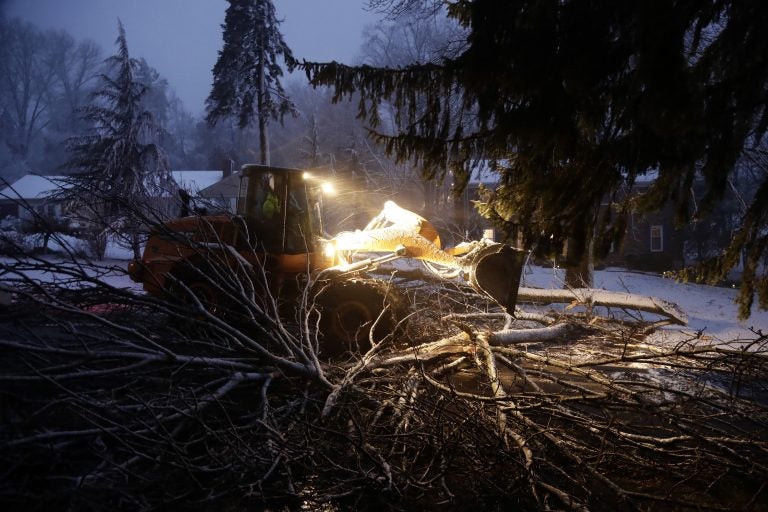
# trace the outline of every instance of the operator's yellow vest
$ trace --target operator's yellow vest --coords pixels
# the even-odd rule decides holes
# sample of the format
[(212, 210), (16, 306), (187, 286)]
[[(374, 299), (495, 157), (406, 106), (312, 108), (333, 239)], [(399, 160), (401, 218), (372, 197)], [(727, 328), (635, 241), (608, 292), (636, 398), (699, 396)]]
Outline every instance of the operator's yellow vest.
[(278, 199), (275, 194), (270, 192), (266, 198), (263, 205), (262, 210), (264, 217), (268, 218), (272, 218), (275, 214), (279, 212), (279, 204)]

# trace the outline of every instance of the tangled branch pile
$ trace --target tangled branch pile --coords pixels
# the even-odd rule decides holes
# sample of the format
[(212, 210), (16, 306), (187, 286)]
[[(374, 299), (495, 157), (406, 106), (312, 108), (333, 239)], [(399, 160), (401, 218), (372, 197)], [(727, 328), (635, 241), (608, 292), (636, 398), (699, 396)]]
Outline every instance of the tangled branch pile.
[[(107, 508), (138, 510), (177, 507), (210, 510), (274, 509), (341, 510), (457, 509), (691, 510), (760, 509), (768, 506), (768, 419), (766, 385), (768, 342), (761, 332), (746, 350), (710, 345), (695, 337), (672, 348), (646, 344), (647, 324), (596, 316), (555, 317), (527, 311), (514, 320), (459, 286), (426, 284), (406, 288), (415, 314), (367, 353), (326, 360), (316, 333), (317, 313), (309, 306), (290, 316), (274, 302), (249, 304), (253, 321), (233, 325), (211, 314), (197, 301), (162, 301), (108, 285), (103, 275), (118, 270), (79, 263), (24, 259), (4, 268), (15, 282), (16, 304), (3, 311), (0, 326), (1, 365), (0, 500), (17, 508), (100, 510)], [(529, 336), (511, 343), (505, 333), (531, 330), (544, 321), (550, 337), (543, 343)], [(29, 276), (55, 272), (59, 279), (42, 282)], [(90, 286), (73, 292), (71, 281)]]

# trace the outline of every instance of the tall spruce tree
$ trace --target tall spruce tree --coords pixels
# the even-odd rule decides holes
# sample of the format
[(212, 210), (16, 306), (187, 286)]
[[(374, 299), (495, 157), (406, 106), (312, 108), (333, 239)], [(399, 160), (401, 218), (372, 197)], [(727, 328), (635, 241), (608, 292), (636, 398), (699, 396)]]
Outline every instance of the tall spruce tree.
[[(135, 78), (139, 62), (130, 57), (123, 25), (118, 21), (117, 53), (105, 60), (108, 71), (100, 76), (101, 85), (91, 96), (89, 105), (81, 109), (83, 118), (91, 127), (89, 133), (70, 139), (68, 144), (72, 157), (66, 166), (76, 172), (68, 179), (70, 186), (66, 191), (69, 198), (91, 213), (89, 221), (96, 231), (95, 236), (102, 241), (109, 229), (117, 227), (126, 228), (131, 232), (134, 255), (140, 258), (136, 214), (143, 214), (142, 209), (150, 206), (150, 198), (160, 197), (174, 191), (175, 187), (164, 151), (155, 141), (159, 135), (152, 114), (142, 108), (142, 100), (148, 88)], [(103, 257), (103, 242), (97, 245), (97, 256)]]
[[(496, 159), (500, 184), (481, 209), (510, 233), (521, 233), (527, 244), (570, 242), (572, 267), (579, 267), (593, 241), (598, 252), (623, 231), (622, 215), (600, 207), (602, 200), (618, 200), (617, 192), (648, 172), (658, 173), (654, 185), (638, 204), (650, 209), (669, 201), (676, 203), (680, 222), (692, 212), (689, 190), (696, 176), (703, 175), (709, 191), (699, 213), (715, 204), (744, 146), (758, 142), (768, 126), (768, 32), (761, 26), (768, 17), (768, 3), (757, 0), (606, 2), (515, 0), (448, 1), (448, 13), (468, 30), (467, 45), (462, 54), (435, 64), (416, 64), (396, 69), (350, 67), (335, 63), (303, 65), (313, 84), (334, 86), (337, 101), (355, 91), (361, 95), (359, 115), (377, 127), (380, 102), (392, 104), (406, 127), (394, 135), (378, 137), (400, 158), (420, 157), (427, 174), (449, 166), (465, 184), (472, 159)], [(768, 250), (768, 180), (763, 180), (728, 251), (708, 266), (702, 277), (716, 278), (729, 269), (743, 249), (747, 253), (741, 292), (742, 316), (749, 313), (756, 289), (761, 307), (768, 307), (768, 276), (758, 277)], [(449, 115), (456, 98), (462, 107), (459, 116)]]
[(226, 12), (223, 36), (224, 44), (213, 70), (213, 86), (207, 101), (207, 119), (211, 124), (225, 117), (236, 117), (241, 128), (249, 126), (255, 117), (258, 124), (260, 151), (260, 163), (268, 166), (270, 162), (268, 128), (268, 121), (281, 119), (285, 114), (294, 112), (294, 106), (287, 97), (279, 79), (283, 73), (279, 60), (282, 59), (290, 71), (295, 63), (291, 50), (284, 41), (279, 29), (280, 22), (277, 18), (272, 0), (228, 0), (230, 4)]

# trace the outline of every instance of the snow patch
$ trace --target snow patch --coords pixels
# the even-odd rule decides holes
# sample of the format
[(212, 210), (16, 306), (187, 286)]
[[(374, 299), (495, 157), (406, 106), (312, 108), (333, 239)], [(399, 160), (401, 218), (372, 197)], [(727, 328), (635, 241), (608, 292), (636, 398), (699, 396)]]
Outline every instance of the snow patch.
[[(648, 341), (663, 344), (675, 344), (695, 337), (714, 344), (726, 342), (732, 346), (743, 346), (758, 337), (753, 330), (768, 334), (768, 311), (754, 310), (750, 318), (744, 321), (738, 321), (737, 289), (687, 283), (681, 283), (655, 274), (636, 272), (613, 268), (595, 271), (594, 280), (594, 288), (612, 291), (621, 291), (660, 298), (679, 305), (688, 316), (689, 324), (683, 327), (676, 326), (662, 328), (652, 334)], [(563, 288), (565, 270), (558, 268), (548, 268), (529, 265), (524, 270), (520, 285), (543, 288)]]

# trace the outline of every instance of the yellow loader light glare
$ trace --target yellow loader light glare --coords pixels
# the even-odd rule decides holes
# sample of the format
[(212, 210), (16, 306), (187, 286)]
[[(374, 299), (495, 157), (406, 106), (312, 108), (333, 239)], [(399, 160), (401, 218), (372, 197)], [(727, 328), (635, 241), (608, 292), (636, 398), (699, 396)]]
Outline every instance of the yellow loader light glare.
[(335, 194), (335, 188), (331, 182), (325, 181), (320, 181), (320, 178), (314, 175), (309, 172), (305, 172), (301, 175), (305, 181), (312, 181), (319, 184), (321, 191), (325, 194)]
[(334, 257), (336, 253), (336, 250), (335, 243), (334, 243), (330, 241), (326, 242), (323, 246), (323, 253), (325, 257), (330, 259)]

